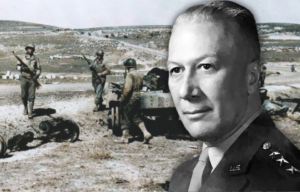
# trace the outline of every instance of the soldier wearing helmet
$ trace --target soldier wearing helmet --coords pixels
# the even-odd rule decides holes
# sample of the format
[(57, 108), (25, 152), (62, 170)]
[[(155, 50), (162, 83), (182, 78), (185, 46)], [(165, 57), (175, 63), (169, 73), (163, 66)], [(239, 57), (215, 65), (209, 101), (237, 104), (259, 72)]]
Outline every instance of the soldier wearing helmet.
[(95, 94), (96, 94), (94, 102), (95, 103), (95, 107), (93, 111), (96, 112), (100, 110), (102, 101), (102, 97), (104, 86), (106, 79), (106, 74), (107, 76), (110, 72), (110, 69), (106, 67), (105, 63), (103, 62), (104, 60), (104, 51), (102, 50), (96, 52), (96, 57), (93, 62), (93, 63), (90, 64), (90, 69), (92, 72), (92, 86), (93, 84)]
[(143, 86), (143, 75), (136, 70), (137, 66), (135, 59), (129, 58), (124, 61), (123, 63), (126, 69), (127, 73), (124, 85), (121, 96), (119, 100), (122, 106), (123, 118), (121, 123), (121, 127), (123, 135), (120, 140), (115, 140), (115, 142), (120, 143), (129, 143), (129, 129), (133, 124), (138, 126), (143, 133), (144, 137), (144, 143), (148, 143), (152, 136), (147, 130), (144, 123), (141, 119), (140, 115), (138, 111), (140, 107), (140, 96), (141, 98), (140, 91)]
[(20, 72), (21, 76), (20, 78), (21, 92), (21, 98), (23, 102), (24, 107), (23, 114), (28, 116), (29, 120), (33, 118), (33, 110), (35, 98), (36, 88), (37, 88), (35, 82), (39, 77), (41, 73), (41, 66), (39, 60), (34, 54), (35, 49), (35, 45), (34, 44), (30, 44), (25, 47), (26, 53), (22, 56), (19, 58), (22, 60), (22, 64), (20, 61), (17, 64), (17, 68)]

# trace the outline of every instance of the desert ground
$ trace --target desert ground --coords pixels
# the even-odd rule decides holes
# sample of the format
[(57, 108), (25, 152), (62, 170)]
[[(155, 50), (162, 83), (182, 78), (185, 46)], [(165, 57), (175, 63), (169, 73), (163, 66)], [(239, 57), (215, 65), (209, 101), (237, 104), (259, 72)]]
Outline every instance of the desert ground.
[[(0, 22), (0, 72), (3, 76), (9, 71), (13, 74), (17, 74), (15, 67), (16, 61), (12, 56), (11, 51), (22, 54), (27, 43), (36, 43), (36, 55), (40, 58), (43, 71), (41, 79), (42, 88), (37, 91), (35, 106), (36, 115), (32, 121), (22, 114), (22, 104), (20, 98), (20, 88), (18, 79), (0, 79), (0, 135), (7, 139), (17, 134), (21, 134), (27, 131), (31, 131), (38, 135), (35, 131), (41, 121), (59, 117), (70, 119), (77, 123), (80, 128), (79, 140), (73, 143), (65, 142), (43, 142), (36, 140), (29, 144), (26, 150), (9, 152), (5, 156), (0, 158), (0, 191), (66, 191), (141, 192), (168, 191), (168, 182), (174, 170), (182, 161), (198, 154), (201, 150), (201, 141), (192, 140), (188, 135), (165, 133), (156, 134), (147, 146), (138, 140), (125, 145), (116, 144), (112, 141), (117, 137), (108, 129), (107, 122), (108, 110), (92, 113), (94, 94), (90, 75), (86, 62), (80, 57), (82, 53), (92, 58), (97, 50), (101, 49), (105, 50), (105, 60), (114, 73), (123, 73), (122, 62), (125, 58), (132, 57), (137, 60), (139, 69), (143, 74), (155, 67), (165, 68), (168, 39), (170, 35), (170, 27), (164, 26), (84, 29), (80, 30), (65, 29), (20, 22)], [(268, 91), (268, 100), (279, 104), (278, 98), (298, 103), (300, 96), (300, 71), (291, 73), (290, 69), (292, 64), (300, 67), (300, 59), (298, 55), (299, 39), (285, 40), (278, 38), (279, 27), (265, 24), (259, 26), (262, 42), (262, 58), (266, 64), (267, 70), (267, 75), (265, 87)], [(299, 148), (300, 128), (299, 123), (300, 111), (298, 105), (293, 112), (289, 112), (284, 116), (275, 115), (271, 116), (280, 130)], [(156, 122), (149, 123), (148, 129), (163, 129), (166, 125), (170, 129), (175, 128), (174, 122)], [(281, 37), (287, 34), (282, 32)], [(275, 32), (277, 36), (271, 36)], [(291, 35), (297, 36), (296, 32)]]
[[(2, 169), (0, 182), (2, 191), (162, 191), (174, 168), (180, 161), (191, 156), (199, 151), (199, 144), (197, 141), (177, 140), (172, 140), (168, 139), (164, 136), (155, 136), (149, 145), (145, 145), (138, 141), (133, 142), (127, 145), (116, 144), (112, 142), (115, 137), (107, 129), (107, 125), (99, 125), (96, 120), (107, 117), (106, 111), (95, 113), (92, 112), (93, 104), (93, 94), (91, 85), (87, 83), (75, 84), (47, 85), (47, 91), (46, 86), (39, 92), (37, 101), (36, 110), (43, 109), (55, 109), (57, 113), (35, 117), (33, 120), (28, 120), (26, 116), (21, 115), (21, 104), (17, 97), (13, 99), (14, 103), (9, 103), (12, 99), (12, 95), (18, 95), (19, 85), (1, 86), (1, 91), (5, 86), (10, 92), (10, 97), (2, 92), (1, 97), (4, 101), (9, 101), (6, 104), (2, 103), (0, 108), (1, 118), (1, 135), (11, 136), (27, 131), (33, 131), (32, 128), (37, 128), (39, 123), (43, 120), (55, 117), (61, 117), (74, 120), (80, 127), (81, 134), (78, 141), (74, 143), (61, 143), (51, 142), (40, 145), (39, 140), (35, 141), (29, 145), (31, 148), (27, 150), (10, 153), (5, 157), (0, 159)], [(67, 87), (72, 91), (68, 92), (63, 91)]]

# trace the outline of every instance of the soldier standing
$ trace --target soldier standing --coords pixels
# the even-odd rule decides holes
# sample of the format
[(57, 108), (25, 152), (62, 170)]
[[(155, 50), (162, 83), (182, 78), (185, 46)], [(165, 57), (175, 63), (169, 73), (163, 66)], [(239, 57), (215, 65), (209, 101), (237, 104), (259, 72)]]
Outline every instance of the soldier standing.
[(106, 74), (107, 76), (110, 72), (110, 69), (106, 67), (105, 63), (103, 62), (104, 58), (104, 52), (105, 51), (101, 50), (97, 52), (96, 53), (96, 57), (93, 62), (94, 63), (89, 64), (90, 69), (92, 72), (92, 86), (93, 84), (95, 94), (96, 94), (94, 102), (95, 103), (95, 107), (93, 111), (96, 112), (100, 110), (102, 101), (102, 96), (105, 83), (106, 79)]
[(264, 84), (266, 76), (266, 69), (267, 69), (265, 65), (264, 64), (264, 63), (261, 64), (260, 79), (260, 87), (264, 87)]
[(295, 65), (292, 65), (291, 68), (291, 72), (296, 72), (296, 70)]
[(119, 100), (121, 104), (122, 108), (123, 118), (121, 124), (122, 136), (120, 140), (115, 140), (116, 143), (129, 143), (129, 130), (130, 126), (134, 124), (138, 126), (142, 132), (144, 136), (144, 143), (148, 143), (152, 136), (147, 130), (144, 123), (141, 119), (140, 115), (138, 111), (140, 107), (140, 100), (141, 96), (140, 91), (143, 86), (143, 75), (139, 73), (136, 69), (137, 65), (134, 59), (129, 58), (123, 62), (124, 65), (127, 71), (127, 75), (126, 76), (124, 85), (121, 96)]
[(21, 76), (20, 78), (21, 92), (21, 98), (23, 102), (24, 108), (23, 114), (28, 116), (29, 120), (33, 118), (33, 113), (32, 115), (34, 104), (35, 98), (36, 88), (38, 88), (39, 84), (37, 80), (41, 73), (41, 68), (39, 60), (34, 54), (35, 49), (35, 45), (31, 44), (30, 44), (25, 47), (26, 53), (20, 58), (16, 56), (19, 61), (17, 64), (17, 68), (20, 72)]

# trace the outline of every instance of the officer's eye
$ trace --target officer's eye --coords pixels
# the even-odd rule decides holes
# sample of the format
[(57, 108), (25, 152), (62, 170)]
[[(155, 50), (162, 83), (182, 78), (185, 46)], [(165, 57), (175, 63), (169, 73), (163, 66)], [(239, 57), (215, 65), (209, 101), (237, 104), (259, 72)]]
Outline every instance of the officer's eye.
[(213, 67), (212, 66), (211, 64), (200, 64), (198, 68), (201, 69), (208, 70)]
[(181, 72), (183, 70), (179, 67), (175, 67), (174, 69), (173, 67), (170, 71), (171, 76), (173, 74), (177, 74)]

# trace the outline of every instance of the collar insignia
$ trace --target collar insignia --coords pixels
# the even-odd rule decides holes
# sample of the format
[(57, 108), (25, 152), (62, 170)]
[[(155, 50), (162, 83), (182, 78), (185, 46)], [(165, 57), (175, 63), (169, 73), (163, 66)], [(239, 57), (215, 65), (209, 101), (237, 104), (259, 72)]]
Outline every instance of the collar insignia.
[(285, 160), (283, 156), (280, 157), (282, 158), (275, 160), (280, 162), (280, 166), (282, 166), (284, 162), (285, 163), (290, 163), (286, 160)]

